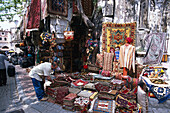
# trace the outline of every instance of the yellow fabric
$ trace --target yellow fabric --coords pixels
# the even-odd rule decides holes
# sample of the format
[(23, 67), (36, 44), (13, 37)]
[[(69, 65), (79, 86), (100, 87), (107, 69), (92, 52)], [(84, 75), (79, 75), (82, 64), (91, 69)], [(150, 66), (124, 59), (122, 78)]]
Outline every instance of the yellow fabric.
[(90, 96), (90, 99), (94, 99), (98, 93), (99, 92), (94, 92), (96, 93), (92, 93), (94, 94)]

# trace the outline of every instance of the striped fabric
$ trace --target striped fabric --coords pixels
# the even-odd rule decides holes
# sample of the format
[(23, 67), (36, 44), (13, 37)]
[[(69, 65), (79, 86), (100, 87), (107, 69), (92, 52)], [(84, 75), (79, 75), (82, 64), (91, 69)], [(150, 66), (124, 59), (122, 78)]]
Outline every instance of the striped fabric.
[(106, 71), (112, 71), (113, 68), (112, 67), (114, 55), (114, 53), (108, 53), (104, 52), (104, 61), (103, 70)]
[(127, 45), (126, 47), (126, 45), (122, 45), (120, 48), (120, 53), (119, 57), (120, 67), (125, 67), (130, 70), (131, 70), (131, 66), (133, 69), (134, 74), (135, 72), (135, 47), (131, 45)]

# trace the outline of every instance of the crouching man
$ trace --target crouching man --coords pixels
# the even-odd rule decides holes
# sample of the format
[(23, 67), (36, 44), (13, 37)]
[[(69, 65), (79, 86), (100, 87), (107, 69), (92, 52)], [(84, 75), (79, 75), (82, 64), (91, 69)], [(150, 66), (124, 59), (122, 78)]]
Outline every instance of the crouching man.
[(29, 73), (30, 78), (31, 76), (32, 81), (36, 94), (37, 97), (40, 102), (40, 100), (43, 101), (47, 100), (47, 97), (45, 97), (45, 93), (44, 88), (45, 78), (48, 77), (48, 79), (52, 80), (51, 74), (49, 73), (54, 72), (52, 71), (58, 67), (57, 62), (53, 61), (55, 62), (49, 63), (51, 62), (45, 62), (38, 65), (32, 68), (30, 72)]

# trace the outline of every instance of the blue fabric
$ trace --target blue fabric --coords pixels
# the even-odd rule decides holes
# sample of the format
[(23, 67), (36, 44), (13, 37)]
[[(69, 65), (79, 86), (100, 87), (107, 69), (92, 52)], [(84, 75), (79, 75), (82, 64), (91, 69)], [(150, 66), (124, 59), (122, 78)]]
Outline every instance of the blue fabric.
[(39, 81), (34, 78), (31, 78), (32, 80), (33, 85), (36, 93), (36, 95), (39, 101), (40, 100), (44, 97), (45, 94), (44, 91), (44, 85), (43, 81)]
[(164, 102), (168, 99), (170, 99), (170, 88), (168, 87), (163, 87), (155, 86), (150, 84), (144, 79), (145, 82), (147, 87), (149, 88), (149, 92), (150, 91), (154, 94), (157, 99), (158, 99), (159, 103), (163, 103)]

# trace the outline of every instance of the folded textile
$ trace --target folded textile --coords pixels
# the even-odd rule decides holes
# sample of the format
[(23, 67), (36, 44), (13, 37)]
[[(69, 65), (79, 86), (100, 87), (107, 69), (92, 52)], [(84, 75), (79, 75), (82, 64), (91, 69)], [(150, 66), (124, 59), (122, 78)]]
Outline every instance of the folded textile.
[(93, 110), (93, 112), (99, 112), (110, 113), (114, 113), (115, 109), (115, 101), (113, 100), (102, 100), (96, 99), (94, 103)]
[(84, 109), (84, 106), (85, 108), (88, 104), (89, 106), (90, 100), (89, 102), (89, 98), (83, 97), (80, 97), (76, 98), (74, 102), (75, 106), (79, 106), (81, 108), (79, 109)]
[(170, 99), (170, 89), (168, 85), (155, 85), (145, 77), (142, 77), (144, 82), (145, 82), (146, 86), (150, 89), (148, 90), (153, 93), (158, 100), (160, 104), (161, 103), (162, 103), (169, 99)]
[(68, 106), (74, 106), (74, 101), (77, 96), (77, 94), (71, 93), (69, 94), (63, 98), (63, 105)]
[(69, 92), (71, 93), (78, 94), (81, 90), (82, 89), (71, 87), (69, 87)]
[(88, 82), (89, 81), (85, 81), (81, 79), (80, 79), (76, 81), (71, 84), (75, 87), (83, 86), (87, 84)]
[(96, 90), (95, 85), (94, 83), (89, 83), (85, 85), (84, 88), (85, 89)]
[(90, 95), (91, 97), (94, 93), (94, 91), (87, 90), (83, 90), (79, 93), (78, 94), (79, 97), (83, 97), (90, 98)]

